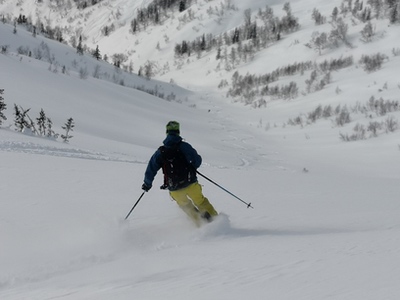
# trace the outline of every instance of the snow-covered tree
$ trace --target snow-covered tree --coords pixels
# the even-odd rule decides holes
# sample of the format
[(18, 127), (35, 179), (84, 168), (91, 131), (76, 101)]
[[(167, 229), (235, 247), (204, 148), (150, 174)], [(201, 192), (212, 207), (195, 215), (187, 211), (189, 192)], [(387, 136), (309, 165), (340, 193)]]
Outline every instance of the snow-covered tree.
[(155, 63), (152, 61), (147, 61), (145, 65), (144, 66), (144, 76), (148, 79), (152, 78), (155, 74)]
[(6, 104), (4, 102), (4, 97), (2, 96), (4, 92), (4, 89), (0, 89), (0, 125), (2, 125), (2, 122), (7, 119), (3, 112), (6, 108)]
[(312, 14), (312, 18), (315, 22), (316, 25), (321, 25), (325, 23), (326, 22), (326, 18), (315, 8), (314, 7)]
[(26, 110), (25, 110), (20, 106), (16, 106), (18, 105), (14, 104), (14, 113), (15, 117), (14, 122), (17, 131), (21, 132), (25, 129), (28, 129), (32, 131), (36, 131), (33, 123), (28, 114), (30, 110), (30, 108)]
[(94, 57), (98, 60), (102, 59), (101, 58), (100, 49), (99, 51), (99, 47), (97, 44), (97, 46), (93, 53), (93, 57)]
[(53, 124), (51, 119), (49, 118), (48, 117), (46, 121), (47, 127), (46, 125), (47, 129), (47, 135), (45, 135), (49, 138), (53, 139), (57, 139), (59, 135), (60, 134), (55, 133), (53, 129), (52, 128)]
[(328, 45), (328, 37), (326, 33), (320, 33), (317, 31), (312, 33), (312, 37), (311, 41), (306, 45), (309, 46), (309, 47), (318, 51), (319, 55), (321, 55), (322, 50), (326, 48)]
[(46, 120), (47, 118), (43, 109), (41, 109), (39, 117), (36, 119), (38, 127), (39, 134), (43, 136), (47, 135), (46, 134)]
[(399, 11), (400, 7), (400, 3), (398, 4), (393, 4), (393, 5), (389, 10), (389, 19), (391, 24), (394, 24), (400, 21), (400, 15)]
[(63, 127), (61, 128), (65, 130), (65, 134), (62, 134), (61, 137), (65, 143), (68, 143), (70, 138), (74, 137), (68, 133), (70, 133), (73, 129), (75, 126), (73, 118), (69, 118)]
[(184, 12), (182, 11), (186, 10), (186, 0), (181, 0), (179, 3), (179, 12)]
[(366, 43), (369, 42), (371, 42), (372, 38), (375, 34), (375, 29), (370, 21), (364, 26), (364, 27), (362, 31), (361, 32), (361, 36), (362, 36), (361, 40)]
[(80, 35), (79, 40), (76, 50), (77, 48), (77, 52), (79, 55), (83, 55), (83, 51), (82, 40), (82, 35), (81, 37)]
[(333, 29), (331, 31), (329, 36), (329, 40), (336, 46), (338, 47), (339, 45), (339, 41), (340, 41), (347, 45), (351, 45), (350, 44), (347, 39), (348, 27), (348, 26), (344, 21), (342, 18), (337, 18), (336, 22), (332, 22)]

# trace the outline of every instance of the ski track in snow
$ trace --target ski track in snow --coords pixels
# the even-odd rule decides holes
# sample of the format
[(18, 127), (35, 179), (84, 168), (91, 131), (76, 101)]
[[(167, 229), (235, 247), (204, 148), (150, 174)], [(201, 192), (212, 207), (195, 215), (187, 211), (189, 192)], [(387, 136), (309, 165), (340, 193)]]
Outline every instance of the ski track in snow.
[[(89, 249), (83, 249), (78, 256), (58, 261), (54, 264), (49, 262), (25, 271), (23, 274), (9, 274), (0, 277), (0, 291), (9, 288), (18, 288), (28, 284), (36, 284), (57, 277), (85, 270), (120, 260), (126, 256), (146, 254), (153, 252), (167, 251), (171, 249), (179, 248), (196, 243), (210, 242), (228, 237), (232, 237), (241, 238), (249, 235), (250, 231), (243, 230), (231, 227), (229, 218), (225, 213), (221, 213), (213, 222), (204, 224), (196, 230), (194, 226), (187, 226), (192, 221), (182, 219), (169, 221), (169, 227), (162, 227), (154, 225), (150, 222), (139, 230), (129, 222), (122, 220), (118, 221), (106, 228), (102, 228), (102, 238), (99, 246), (97, 250)], [(171, 230), (171, 226), (175, 226), (180, 232), (178, 236), (175, 230)], [(113, 240), (112, 247), (108, 244)], [(188, 224), (182, 224), (182, 222), (188, 222)], [(255, 231), (254, 235), (259, 235)]]
[(28, 283), (35, 283), (44, 281), (50, 279), (54, 277), (63, 275), (86, 269), (94, 266), (100, 264), (105, 264), (116, 259), (111, 255), (100, 255), (92, 254), (90, 255), (83, 255), (76, 259), (67, 262), (67, 263), (56, 265), (46, 265), (41, 268), (34, 270), (29, 276), (29, 272), (22, 276), (16, 276), (10, 275), (5, 278), (0, 278), (0, 290), (2, 289), (21, 286)]
[(108, 161), (118, 162), (133, 163), (145, 163), (140, 161), (129, 159), (124, 159), (119, 156), (125, 156), (120, 153), (115, 153), (114, 155), (98, 152), (74, 148), (57, 147), (53, 146), (47, 146), (30, 142), (3, 141), (0, 141), (0, 151), (13, 152), (31, 154), (45, 155), (52, 156), (70, 158), (74, 158), (91, 160)]
[(265, 143), (257, 138), (253, 133), (244, 133), (233, 128), (232, 121), (228, 118), (219, 116), (219, 119), (213, 119), (209, 122), (213, 124), (213, 130), (217, 133), (214, 135), (218, 136), (222, 132), (227, 134), (220, 139), (226, 146), (226, 151), (238, 153), (238, 160), (234, 167), (229, 167), (232, 169), (238, 169), (250, 167), (255, 168), (262, 168), (260, 162), (270, 161), (274, 165), (278, 165), (278, 170), (286, 170), (286, 167), (281, 166), (282, 160), (277, 155), (278, 153), (267, 148)]

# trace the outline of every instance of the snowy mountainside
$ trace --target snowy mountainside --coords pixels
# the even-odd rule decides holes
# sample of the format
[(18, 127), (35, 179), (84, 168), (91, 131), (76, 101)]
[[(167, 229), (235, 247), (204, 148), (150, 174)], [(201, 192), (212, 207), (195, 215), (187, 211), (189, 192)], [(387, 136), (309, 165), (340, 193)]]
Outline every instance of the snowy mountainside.
[[(259, 8), (265, 11), (265, 1), (191, 1), (191, 9), (196, 18), (184, 21), (188, 11), (171, 13), (161, 26), (150, 26), (133, 36), (129, 28), (136, 9), (146, 7), (151, 1), (103, 1), (82, 10), (75, 8), (75, 1), (23, 1), (0, 0), (0, 16), (25, 14), (62, 27), (65, 39), (82, 34), (86, 45), (93, 49), (98, 45), (102, 54), (125, 53), (133, 62), (133, 72), (125, 72), (86, 53), (79, 55), (75, 48), (32, 33), (24, 26), (0, 21), (0, 88), (7, 107), (0, 129), (0, 300), (30, 299), (97, 300), (221, 299), (338, 300), (398, 300), (400, 271), (399, 173), (400, 153), (399, 108), (399, 25), (390, 23), (386, 15), (371, 19), (376, 31), (369, 42), (362, 42), (360, 32), (366, 24), (349, 12), (339, 14), (348, 25), (347, 44), (319, 49), (307, 46), (315, 30), (328, 33), (333, 29), (329, 18), (334, 6), (341, 7), (342, 1), (291, 1), (292, 14), (299, 19), (300, 27), (254, 53), (252, 59), (220, 62), (216, 60), (218, 49), (174, 59), (174, 48), (177, 43), (195, 38), (203, 33), (219, 34), (242, 25), (246, 9), (251, 8), (254, 21)], [(252, 205), (253, 210), (204, 178), (198, 177), (204, 192), (220, 214), (212, 223), (196, 228), (164, 191), (160, 190), (162, 174), (158, 174), (150, 191), (146, 193), (127, 221), (123, 219), (142, 193), (141, 186), (147, 162), (165, 136), (165, 124), (172, 119), (180, 121), (182, 134), (203, 156), (201, 172)], [(72, 116), (76, 126), (68, 143), (17, 131), (14, 121), (14, 104), (22, 106), (35, 122), (42, 108), (52, 120), (54, 130), (63, 134), (62, 126)], [(272, 75), (269, 92), (295, 81), (298, 88), (297, 97), (284, 98), (281, 93), (260, 95), (266, 86), (261, 75)], [(135, 74), (146, 60), (157, 60), (161, 71), (168, 62), (169, 67), (148, 80)], [(315, 6), (329, 21), (317, 26), (310, 16)], [(282, 21), (284, 1), (271, 1), (275, 16)], [(332, 68), (330, 81), (321, 84), (324, 61)], [(245, 94), (228, 96), (234, 78)], [(104, 24), (116, 24), (108, 38), (99, 33)], [(363, 55), (378, 54), (375, 65), (360, 61)], [(238, 49), (239, 45), (228, 45), (227, 51)], [(216, 88), (224, 79), (228, 85)], [(367, 72), (366, 66), (377, 68)], [(57, 4), (66, 6), (59, 11)]]
[[(22, 13), (33, 24), (41, 24), (45, 27), (56, 28), (62, 33), (63, 42), (76, 47), (80, 36), (83, 46), (88, 53), (99, 47), (101, 56), (107, 55), (109, 63), (120, 62), (122, 67), (131, 72), (144, 74), (148, 71), (148, 76), (177, 84), (185, 88), (205, 94), (215, 92), (219, 98), (225, 98), (229, 92), (228, 100), (240, 101), (253, 106), (259, 106), (274, 101), (274, 95), (263, 95), (259, 92), (266, 86), (255, 87), (245, 95), (234, 95), (229, 88), (235, 85), (232, 78), (234, 74), (263, 76), (294, 64), (311, 62), (317, 64), (350, 56), (354, 62), (350, 67), (363, 68), (359, 60), (364, 56), (380, 53), (388, 58), (392, 65), (393, 51), (399, 51), (397, 46), (379, 41), (398, 39), (398, 32), (396, 24), (389, 21), (390, 8), (385, 4), (385, 10), (379, 13), (371, 6), (344, 1), (320, 1), (316, 4), (308, 1), (276, 1), (267, 4), (262, 1), (207, 1), (203, 0), (187, 1), (187, 8), (180, 13), (176, 4), (162, 12), (159, 24), (151, 20), (132, 33), (132, 23), (141, 11), (147, 12), (155, 1), (102, 1), (84, 8), (77, 8), (75, 2), (65, 1), (44, 1), (40, 3), (27, 1), (19, 1), (17, 7), (13, 1), (4, 0), (0, 5), (0, 9), (9, 22)], [(325, 44), (322, 52), (310, 47), (314, 35), (325, 33), (329, 35), (341, 24), (344, 28), (345, 42), (340, 42), (335, 46)], [(231, 38), (235, 30), (244, 30), (247, 22), (258, 27), (258, 38), (262, 39), (260, 45), (247, 49), (248, 53), (239, 54), (252, 45), (252, 41), (244, 38), (241, 31), (241, 44), (227, 44), (227, 37)], [(279, 78), (275, 85), (282, 87), (294, 81), (299, 91), (295, 97), (301, 100), (304, 93), (308, 94), (305, 84), (311, 75), (311, 70), (304, 70), (301, 76), (293, 77)], [(183, 42), (192, 43), (204, 37), (206, 41), (206, 51), (192, 50), (190, 54), (177, 55), (176, 48)], [(364, 16), (368, 11), (371, 15), (372, 30), (369, 43), (363, 42), (361, 32), (367, 23)], [(278, 39), (274, 30), (275, 26), (284, 27), (288, 15), (298, 22), (298, 27), (280, 30)], [(341, 76), (331, 72), (330, 76), (339, 86)], [(117, 76), (107, 74), (117, 83), (129, 84)], [(332, 22), (335, 8), (342, 23)], [(316, 25), (316, 10), (321, 19)], [(285, 52), (284, 61), (276, 58)], [(107, 34), (102, 31), (105, 27), (111, 28)], [(89, 67), (89, 74), (93, 73), (93, 67)], [(273, 88), (276, 83), (269, 83)], [(367, 99), (372, 95), (365, 95)]]
[[(121, 53), (126, 56), (125, 65), (133, 64), (133, 69), (136, 74), (149, 60), (155, 64), (155, 76), (167, 81), (176, 80), (180, 72), (185, 72), (189, 81), (179, 83), (184, 86), (196, 85), (192, 79), (196, 78), (196, 71), (201, 66), (207, 65), (206, 74), (200, 74), (209, 80), (208, 84), (215, 87), (215, 77), (221, 80), (220, 76), (229, 81), (231, 74), (225, 74), (224, 65), (219, 73), (213, 70), (221, 68), (215, 58), (217, 50), (213, 49), (202, 54), (200, 58), (194, 56), (180, 59), (173, 58), (175, 46), (185, 40), (189, 42), (208, 34), (217, 35), (232, 34), (233, 30), (245, 23), (244, 11), (251, 10), (251, 22), (262, 23), (262, 19), (257, 13), (269, 6), (275, 18), (280, 18), (285, 15), (284, 8), (285, 1), (275, 1), (267, 4), (263, 1), (229, 1), (225, 0), (213, 1), (198, 0), (192, 1), (185, 11), (180, 12), (174, 7), (166, 12), (161, 24), (150, 24), (133, 34), (131, 28), (131, 23), (141, 9), (146, 9), (153, 1), (103, 1), (83, 9), (79, 9), (69, 2), (61, 1), (56, 5), (50, 1), (41, 3), (26, 1), (20, 1), (18, 7), (11, 1), (5, 0), (0, 9), (10, 18), (15, 18), (22, 13), (34, 24), (39, 21), (52, 28), (59, 26), (63, 34), (64, 41), (71, 45), (76, 43), (77, 39), (82, 36), (84, 45), (93, 51), (98, 45), (102, 54), (107, 54), (110, 60), (113, 54)], [(290, 1), (293, 17), (300, 18), (300, 27), (309, 28), (312, 21), (311, 16), (315, 5), (302, 1)], [(289, 38), (286, 50), (289, 58), (286, 63), (290, 63), (294, 57), (301, 60), (312, 59), (316, 57), (314, 51), (308, 51), (307, 56), (303, 58), (291, 55), (290, 46), (297, 41), (302, 47), (311, 37), (311, 33), (307, 32), (298, 35), (290, 34), (282, 34), (283, 39)], [(335, 7), (340, 7), (343, 2), (319, 1), (317, 7), (327, 19)], [(277, 59), (266, 60), (264, 66), (271, 70), (283, 66), (276, 64)], [(114, 28), (106, 35), (102, 34), (100, 30), (106, 26)], [(261, 51), (273, 57), (274, 49)], [(265, 67), (256, 72), (264, 73)], [(244, 67), (246, 73), (246, 66), (239, 66), (238, 68)], [(314, 26), (314, 30), (321, 30)], [(252, 71), (254, 66), (249, 66)]]

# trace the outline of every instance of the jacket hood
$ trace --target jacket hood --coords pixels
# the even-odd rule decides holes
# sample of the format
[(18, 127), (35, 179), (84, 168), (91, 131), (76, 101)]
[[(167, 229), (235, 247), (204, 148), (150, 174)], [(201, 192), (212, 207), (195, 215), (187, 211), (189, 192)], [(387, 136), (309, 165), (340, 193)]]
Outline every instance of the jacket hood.
[(178, 135), (170, 134), (169, 133), (163, 142), (163, 143), (165, 147), (170, 148), (179, 143), (182, 141), (182, 137)]

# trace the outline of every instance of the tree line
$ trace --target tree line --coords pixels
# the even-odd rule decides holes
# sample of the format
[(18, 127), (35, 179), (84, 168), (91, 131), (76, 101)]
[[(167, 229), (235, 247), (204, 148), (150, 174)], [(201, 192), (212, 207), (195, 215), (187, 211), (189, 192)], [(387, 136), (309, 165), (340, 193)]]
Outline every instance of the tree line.
[[(75, 126), (73, 118), (69, 118), (65, 124), (60, 128), (64, 129), (64, 133), (60, 134), (55, 132), (53, 129), (53, 123), (51, 119), (47, 116), (42, 108), (39, 115), (36, 119), (32, 119), (29, 114), (30, 109), (24, 109), (21, 105), (14, 104), (14, 126), (16, 131), (49, 138), (56, 140), (59, 136), (67, 144), (72, 137), (71, 133)], [(0, 127), (3, 123), (3, 121), (8, 120), (4, 113), (7, 107), (3, 97), (4, 89), (0, 89)]]
[(133, 34), (146, 28), (150, 25), (160, 25), (166, 19), (170, 17), (169, 12), (177, 11), (182, 12), (186, 10), (191, 4), (191, 0), (155, 0), (145, 7), (138, 9), (135, 18), (131, 20), (131, 31)]
[[(250, 48), (254, 48), (258, 49), (267, 47), (270, 42), (280, 40), (282, 34), (292, 32), (298, 29), (300, 25), (297, 18), (293, 16), (291, 9), (290, 3), (285, 3), (283, 9), (287, 14), (280, 18), (275, 16), (272, 8), (268, 6), (264, 10), (260, 9), (257, 14), (257, 18), (252, 18), (252, 14), (250, 9), (245, 10), (244, 15), (244, 21), (242, 25), (220, 35), (216, 36), (209, 34), (198, 37), (192, 41), (188, 41), (184, 40), (175, 46), (175, 55), (179, 57), (185, 55), (190, 56), (193, 52), (198, 54), (204, 51), (208, 51), (217, 48), (217, 59), (221, 58), (222, 51), (220, 47), (224, 46), (228, 47), (232, 45), (237, 45), (236, 50), (239, 56), (243, 52), (253, 52)], [(243, 44), (247, 41), (250, 41), (250, 44)]]

